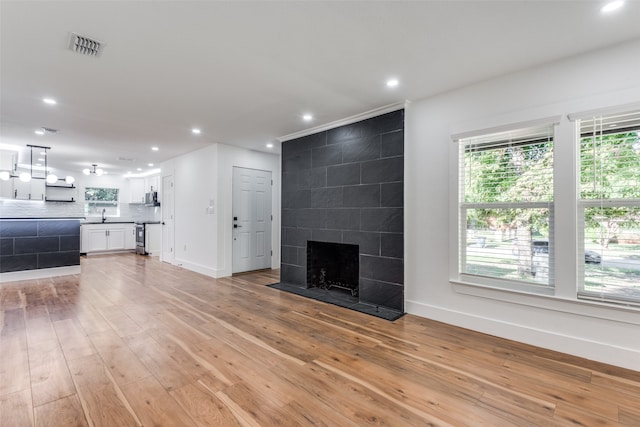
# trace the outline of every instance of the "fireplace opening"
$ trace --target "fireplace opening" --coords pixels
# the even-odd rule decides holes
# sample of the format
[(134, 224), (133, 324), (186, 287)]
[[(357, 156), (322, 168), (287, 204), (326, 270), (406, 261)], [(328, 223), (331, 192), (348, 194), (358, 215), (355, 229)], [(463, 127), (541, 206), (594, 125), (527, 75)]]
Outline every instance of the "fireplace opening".
[(358, 296), (359, 285), (359, 246), (350, 244), (332, 243), (312, 241), (307, 241), (307, 288), (315, 287), (328, 290), (337, 289), (344, 291), (350, 292), (353, 297)]

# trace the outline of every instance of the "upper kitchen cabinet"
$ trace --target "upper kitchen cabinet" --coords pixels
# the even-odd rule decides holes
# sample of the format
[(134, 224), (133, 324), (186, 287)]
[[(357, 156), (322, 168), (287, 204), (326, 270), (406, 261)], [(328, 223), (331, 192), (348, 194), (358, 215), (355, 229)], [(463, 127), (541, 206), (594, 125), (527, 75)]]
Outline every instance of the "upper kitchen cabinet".
[(0, 180), (0, 198), (13, 198), (13, 183), (11, 178), (10, 180), (4, 181), (5, 180)]
[[(17, 152), (6, 150), (0, 150), (0, 172), (4, 172), (3, 175), (9, 176), (14, 175), (16, 167), (17, 156)], [(0, 198), (14, 198), (14, 192), (13, 177), (6, 180), (0, 179)]]
[(144, 178), (129, 178), (130, 194), (130, 203), (145, 203), (145, 193), (147, 192)]
[(0, 171), (7, 171), (12, 174), (15, 172), (17, 165), (16, 166), (17, 160), (17, 152), (6, 150), (0, 150)]
[(145, 178), (145, 192), (152, 192), (154, 191), (159, 192), (160, 190), (160, 176), (161, 175), (158, 174), (151, 176)]
[(32, 179), (28, 182), (24, 182), (16, 178), (12, 178), (13, 182), (13, 198), (20, 200), (30, 200), (45, 201), (45, 188), (46, 183), (44, 179)]

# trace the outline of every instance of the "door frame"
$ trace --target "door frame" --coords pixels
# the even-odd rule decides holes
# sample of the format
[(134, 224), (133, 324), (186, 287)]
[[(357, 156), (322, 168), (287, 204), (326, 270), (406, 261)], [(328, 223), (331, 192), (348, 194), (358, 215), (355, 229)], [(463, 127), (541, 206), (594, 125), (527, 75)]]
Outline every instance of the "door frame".
[[(270, 210), (268, 214), (270, 218), (269, 224), (268, 224), (270, 236), (269, 249), (269, 264), (267, 268), (272, 268), (273, 262), (274, 250), (273, 252), (274, 232), (273, 228), (274, 222), (274, 177), (274, 173), (272, 170), (233, 165), (231, 169), (231, 179), (230, 216), (229, 228), (231, 231), (230, 235), (231, 251), (231, 260), (230, 271), (232, 275), (237, 273), (234, 273), (234, 252), (233, 248), (234, 244), (234, 235), (232, 225), (234, 212), (233, 207), (235, 183), (234, 178), (234, 170), (239, 169), (249, 170), (269, 173), (271, 179), (269, 184), (271, 188), (270, 195)], [(236, 274), (243, 274), (240, 272)]]
[[(175, 179), (173, 174), (169, 174), (160, 176), (162, 194), (161, 202), (163, 206), (161, 210), (161, 240), (162, 242), (160, 256), (160, 260), (171, 264), (175, 264)], [(165, 179), (169, 178), (172, 186), (171, 193), (171, 199), (169, 203), (166, 202), (167, 198), (167, 190), (165, 184)], [(170, 227), (169, 233), (170, 239), (165, 238), (165, 227)], [(166, 220), (166, 215), (171, 215), (172, 219), (170, 224), (165, 224)], [(167, 207), (171, 206), (171, 212), (167, 212)], [(170, 253), (168, 259), (164, 254)], [(165, 250), (169, 248), (169, 253)]]

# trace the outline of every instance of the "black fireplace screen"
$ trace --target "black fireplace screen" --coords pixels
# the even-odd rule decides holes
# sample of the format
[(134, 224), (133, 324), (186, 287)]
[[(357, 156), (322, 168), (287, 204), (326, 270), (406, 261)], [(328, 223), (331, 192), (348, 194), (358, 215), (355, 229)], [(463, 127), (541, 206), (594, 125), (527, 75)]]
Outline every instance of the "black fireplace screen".
[(308, 241), (307, 244), (307, 287), (317, 287), (323, 289), (330, 289), (335, 288), (349, 291), (354, 296), (358, 296), (359, 258), (359, 245)]

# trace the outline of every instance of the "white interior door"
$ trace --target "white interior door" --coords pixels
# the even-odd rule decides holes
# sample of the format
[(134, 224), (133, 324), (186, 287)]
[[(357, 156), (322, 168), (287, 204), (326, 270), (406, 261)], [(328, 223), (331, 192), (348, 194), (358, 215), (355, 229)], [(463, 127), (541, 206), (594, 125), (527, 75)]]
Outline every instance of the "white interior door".
[(162, 196), (161, 200), (162, 224), (162, 244), (161, 259), (166, 262), (173, 263), (174, 257), (174, 186), (173, 177), (170, 175), (162, 177)]
[(271, 172), (244, 168), (233, 167), (233, 180), (232, 223), (233, 253), (232, 272), (235, 273), (263, 269), (271, 267), (271, 223), (272, 189)]

